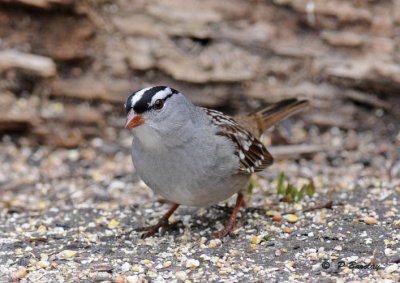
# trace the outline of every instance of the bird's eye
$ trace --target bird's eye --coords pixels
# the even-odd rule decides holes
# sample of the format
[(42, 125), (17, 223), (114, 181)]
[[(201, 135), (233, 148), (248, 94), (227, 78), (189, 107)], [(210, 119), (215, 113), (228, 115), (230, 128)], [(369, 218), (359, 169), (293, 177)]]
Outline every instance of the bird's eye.
[(154, 106), (155, 109), (158, 110), (162, 109), (164, 105), (164, 101), (161, 99), (159, 99), (155, 101)]

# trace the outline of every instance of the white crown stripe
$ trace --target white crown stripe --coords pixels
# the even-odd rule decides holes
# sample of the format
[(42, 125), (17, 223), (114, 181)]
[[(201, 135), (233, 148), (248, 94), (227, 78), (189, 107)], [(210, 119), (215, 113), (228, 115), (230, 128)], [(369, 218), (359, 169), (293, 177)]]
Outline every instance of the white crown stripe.
[(135, 93), (135, 95), (133, 95), (131, 99), (131, 104), (129, 105), (134, 105), (142, 98), (144, 93), (148, 90), (152, 88), (153, 87), (147, 87), (149, 88), (145, 88)]
[(150, 105), (153, 105), (154, 104), (156, 100), (160, 99), (164, 99), (169, 95), (173, 92), (172, 91), (170, 87), (169, 89), (168, 87), (163, 90), (159, 91), (152, 97)]

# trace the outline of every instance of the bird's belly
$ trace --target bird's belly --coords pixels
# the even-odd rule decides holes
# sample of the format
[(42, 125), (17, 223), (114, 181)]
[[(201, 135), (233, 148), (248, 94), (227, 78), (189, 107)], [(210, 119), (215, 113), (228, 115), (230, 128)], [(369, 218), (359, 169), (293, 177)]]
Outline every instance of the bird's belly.
[(174, 182), (171, 187), (171, 183), (164, 182), (163, 178), (147, 178), (143, 175), (142, 179), (153, 191), (171, 202), (185, 205), (202, 207), (211, 205), (227, 199), (236, 193), (244, 189), (249, 179), (248, 177), (244, 178), (244, 176), (236, 176), (228, 181), (223, 181), (215, 179), (212, 177), (208, 178), (206, 182), (200, 182), (197, 180), (189, 178), (187, 180), (180, 182)]
[[(148, 153), (147, 158), (141, 158), (137, 156), (141, 152), (133, 152), (132, 156), (135, 167), (139, 175), (146, 184), (156, 193), (168, 200), (175, 203), (192, 206), (206, 206), (215, 204), (226, 199), (245, 188), (249, 180), (249, 176), (241, 174), (231, 174), (235, 171), (224, 163), (223, 158), (216, 167), (214, 161), (209, 164), (202, 162), (196, 162), (196, 158), (201, 158), (201, 156), (189, 158), (183, 158), (176, 154), (166, 157), (164, 154), (162, 160), (155, 154)], [(146, 167), (146, 171), (141, 169)]]

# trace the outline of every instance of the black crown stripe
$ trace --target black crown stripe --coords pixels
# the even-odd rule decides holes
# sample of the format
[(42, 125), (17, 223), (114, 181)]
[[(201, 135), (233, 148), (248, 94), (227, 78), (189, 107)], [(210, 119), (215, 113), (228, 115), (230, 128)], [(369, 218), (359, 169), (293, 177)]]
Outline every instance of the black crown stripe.
[[(151, 109), (151, 105), (150, 104), (153, 96), (157, 94), (160, 91), (164, 90), (168, 88), (167, 86), (157, 86), (149, 89), (145, 91), (142, 95), (141, 99), (136, 102), (135, 105), (131, 105), (131, 98), (139, 91), (137, 91), (133, 93), (128, 97), (127, 102), (125, 106), (125, 110), (127, 114), (132, 108), (133, 108), (136, 113), (141, 114)], [(170, 88), (172, 92), (171, 94), (166, 97), (165, 97), (164, 101), (168, 98), (172, 96), (172, 94), (174, 94), (178, 93), (178, 91), (174, 89)]]

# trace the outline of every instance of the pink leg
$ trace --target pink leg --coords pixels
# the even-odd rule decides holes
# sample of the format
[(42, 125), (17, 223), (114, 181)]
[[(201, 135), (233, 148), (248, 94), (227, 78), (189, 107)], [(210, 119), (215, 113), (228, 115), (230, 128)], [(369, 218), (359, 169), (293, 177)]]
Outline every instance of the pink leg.
[(243, 198), (243, 194), (239, 192), (237, 196), (236, 203), (232, 213), (230, 217), (229, 221), (221, 231), (215, 233), (214, 236), (221, 239), (225, 237), (227, 235), (232, 231), (234, 227), (237, 214), (241, 206), (243, 206), (244, 199)]

